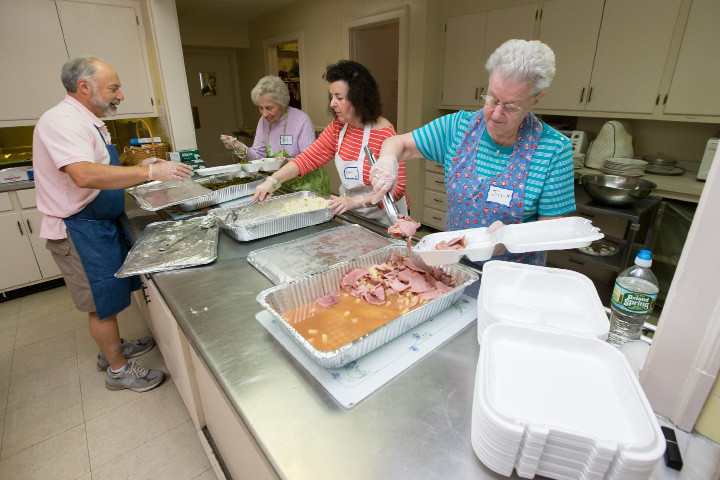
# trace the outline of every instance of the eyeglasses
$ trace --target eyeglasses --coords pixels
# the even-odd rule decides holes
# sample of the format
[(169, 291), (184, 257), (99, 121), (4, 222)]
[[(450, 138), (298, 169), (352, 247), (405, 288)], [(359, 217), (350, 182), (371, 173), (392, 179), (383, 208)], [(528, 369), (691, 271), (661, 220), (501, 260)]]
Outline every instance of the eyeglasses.
[(494, 108), (498, 106), (501, 106), (504, 112), (508, 114), (516, 114), (520, 112), (524, 109), (524, 106), (519, 104), (513, 103), (500, 103), (497, 99), (490, 95), (482, 95), (479, 97), (483, 100), (486, 107)]

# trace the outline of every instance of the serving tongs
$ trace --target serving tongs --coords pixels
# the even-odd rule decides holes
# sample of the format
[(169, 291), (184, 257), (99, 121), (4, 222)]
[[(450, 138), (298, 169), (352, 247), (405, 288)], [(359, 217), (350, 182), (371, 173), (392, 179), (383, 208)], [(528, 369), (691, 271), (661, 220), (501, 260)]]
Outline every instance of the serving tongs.
[[(392, 196), (392, 189), (383, 196), (384, 205), (384, 209), (386, 214), (391, 222), (391, 225), (395, 225), (398, 221), (399, 211), (397, 205)], [(372, 167), (375, 163), (374, 156), (369, 146), (367, 145), (364, 147), (364, 151), (369, 164)]]
[(184, 233), (183, 233), (166, 243), (162, 245), (158, 249), (158, 251), (163, 252), (167, 250), (186, 238), (192, 233), (199, 229), (207, 229), (211, 227), (215, 224), (216, 220), (214, 216), (207, 215), (199, 224), (189, 229)]

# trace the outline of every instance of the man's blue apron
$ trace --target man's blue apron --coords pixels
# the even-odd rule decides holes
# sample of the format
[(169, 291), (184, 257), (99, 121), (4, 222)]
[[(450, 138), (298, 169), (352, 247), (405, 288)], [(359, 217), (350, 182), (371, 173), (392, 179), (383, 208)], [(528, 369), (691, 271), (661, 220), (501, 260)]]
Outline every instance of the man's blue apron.
[[(77, 250), (90, 285), (98, 317), (102, 319), (118, 314), (130, 305), (130, 293), (140, 288), (140, 282), (137, 276), (122, 278), (115, 278), (113, 274), (120, 269), (129, 250), (127, 241), (119, 226), (119, 217), (124, 211), (124, 189), (101, 190), (94, 200), (77, 213), (64, 219), (69, 234)], [(114, 145), (107, 143), (98, 129), (100, 135), (110, 156), (110, 165), (120, 166), (119, 155)]]

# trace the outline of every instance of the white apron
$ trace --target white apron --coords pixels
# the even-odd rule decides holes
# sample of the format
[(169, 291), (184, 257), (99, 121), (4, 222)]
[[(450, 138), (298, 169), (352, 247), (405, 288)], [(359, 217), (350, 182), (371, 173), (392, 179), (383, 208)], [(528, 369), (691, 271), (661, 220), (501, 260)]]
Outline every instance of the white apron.
[[(371, 127), (371, 123), (366, 123), (364, 127), (363, 137), (359, 155), (356, 160), (346, 161), (339, 156), (340, 148), (349, 124), (345, 124), (339, 134), (335, 158), (335, 164), (341, 180), (340, 195), (346, 197), (365, 196), (373, 193), (373, 189), (372, 185), (365, 185), (362, 178), (363, 166), (365, 157), (364, 148), (368, 143), (370, 134)], [(367, 207), (360, 207), (352, 210), (354, 213), (390, 226), (390, 221), (384, 209), (382, 209), (375, 205), (371, 205)], [(405, 196), (396, 202), (398, 208), (399, 214), (407, 215), (407, 206)]]

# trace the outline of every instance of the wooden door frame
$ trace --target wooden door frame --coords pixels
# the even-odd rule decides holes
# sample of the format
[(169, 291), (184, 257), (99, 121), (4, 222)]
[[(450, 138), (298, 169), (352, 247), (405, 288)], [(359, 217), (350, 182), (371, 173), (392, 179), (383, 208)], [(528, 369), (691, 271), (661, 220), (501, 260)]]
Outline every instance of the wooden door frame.
[(297, 42), (298, 46), (298, 60), (300, 76), (300, 84), (301, 98), (307, 92), (306, 83), (306, 74), (304, 49), (304, 35), (302, 31), (297, 32), (290, 32), (263, 40), (263, 48), (265, 60), (265, 69), (266, 75), (278, 76), (278, 65), (276, 47), (280, 45), (293, 42)]
[(408, 37), (409, 31), (408, 25), (409, 19), (408, 6), (406, 5), (402, 8), (396, 9), (386, 12), (343, 22), (343, 52), (344, 58), (351, 59), (355, 58), (353, 54), (351, 42), (351, 34), (352, 30), (364, 27), (368, 27), (398, 21), (399, 27), (398, 66), (398, 85), (397, 124), (395, 128), (397, 132), (406, 132), (406, 100), (408, 47), (409, 41)]

